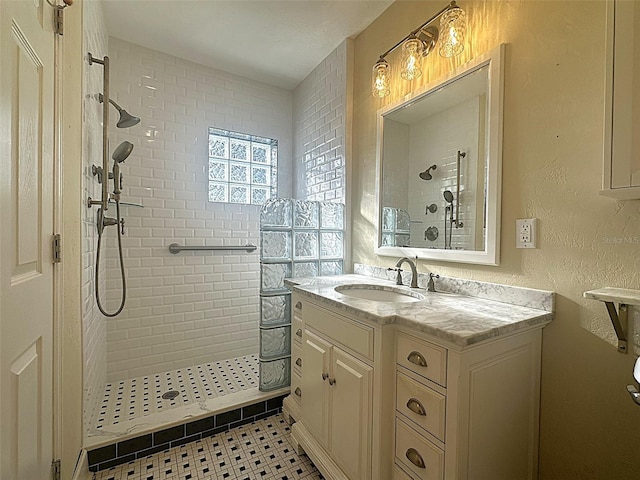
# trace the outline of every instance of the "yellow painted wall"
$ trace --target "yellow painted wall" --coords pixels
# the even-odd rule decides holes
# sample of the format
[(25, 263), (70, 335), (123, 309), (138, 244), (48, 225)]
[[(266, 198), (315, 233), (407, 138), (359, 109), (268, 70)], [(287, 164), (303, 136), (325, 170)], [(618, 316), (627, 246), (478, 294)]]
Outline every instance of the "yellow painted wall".
[[(370, 95), (371, 68), (377, 57), (447, 4), (443, 1), (398, 1), (355, 39), (352, 190), (353, 262), (390, 266), (398, 259), (374, 255), (376, 111), (445, 72), (502, 43), (506, 43), (501, 258), (499, 267), (420, 261), (419, 271), (550, 290), (557, 292), (556, 318), (544, 331), (540, 453), (540, 478), (544, 480), (640, 478), (640, 408), (631, 401), (624, 387), (632, 381), (631, 372), (635, 354), (619, 355), (612, 343), (614, 334), (602, 303), (582, 299), (583, 291), (606, 286), (640, 289), (640, 245), (626, 240), (612, 244), (611, 239), (640, 238), (640, 201), (619, 202), (600, 196), (603, 145), (605, 1), (459, 1), (468, 14), (468, 38), (465, 52), (456, 60), (446, 60), (432, 54), (427, 60), (427, 77), (410, 83), (398, 79), (390, 97), (378, 101)], [(515, 218), (539, 218), (538, 250), (515, 250)]]

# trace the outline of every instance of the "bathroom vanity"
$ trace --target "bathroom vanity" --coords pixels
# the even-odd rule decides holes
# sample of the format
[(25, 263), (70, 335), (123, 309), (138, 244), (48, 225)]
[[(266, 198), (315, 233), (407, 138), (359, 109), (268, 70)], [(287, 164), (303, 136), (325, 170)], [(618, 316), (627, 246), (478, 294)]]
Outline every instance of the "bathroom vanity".
[[(522, 289), (475, 282), (480, 297), (396, 286), (391, 281), (360, 275), (343, 275), (292, 281), (292, 394), (284, 400), (284, 414), (292, 424), (292, 436), (299, 449), (307, 453), (327, 479), (372, 480), (405, 479), (484, 479), (497, 480), (532, 479), (537, 477), (537, 459), (540, 359), (542, 329), (553, 317), (553, 293)], [(443, 279), (443, 284), (452, 289), (457, 283)], [(486, 297), (501, 297), (501, 303)]]

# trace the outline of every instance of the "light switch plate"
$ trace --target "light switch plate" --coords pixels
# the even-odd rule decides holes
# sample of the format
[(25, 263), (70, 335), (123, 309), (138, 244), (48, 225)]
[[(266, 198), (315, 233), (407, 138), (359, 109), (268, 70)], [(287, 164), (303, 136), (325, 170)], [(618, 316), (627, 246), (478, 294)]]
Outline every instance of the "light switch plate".
[(537, 218), (532, 218), (530, 219), (516, 219), (516, 248), (536, 248)]

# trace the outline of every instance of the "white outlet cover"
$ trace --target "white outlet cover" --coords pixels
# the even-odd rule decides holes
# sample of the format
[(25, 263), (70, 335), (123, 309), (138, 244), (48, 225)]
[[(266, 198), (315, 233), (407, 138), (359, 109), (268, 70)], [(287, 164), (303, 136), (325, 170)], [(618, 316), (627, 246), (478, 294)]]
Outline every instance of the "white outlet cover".
[(516, 219), (516, 248), (537, 248), (536, 236), (537, 226), (537, 218), (531, 218), (529, 219)]

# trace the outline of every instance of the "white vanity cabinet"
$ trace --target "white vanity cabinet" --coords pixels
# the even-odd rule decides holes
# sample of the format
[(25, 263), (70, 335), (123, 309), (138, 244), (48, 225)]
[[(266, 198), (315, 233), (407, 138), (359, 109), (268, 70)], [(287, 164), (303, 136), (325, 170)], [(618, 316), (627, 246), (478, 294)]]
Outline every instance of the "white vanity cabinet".
[[(537, 476), (541, 341), (542, 329), (549, 320), (542, 320), (510, 330), (489, 334), (481, 341), (464, 346), (421, 331), (422, 327), (377, 322), (355, 309), (343, 309), (331, 302), (293, 292), (292, 392), (284, 401), (283, 412), (292, 425), (292, 437), (300, 453), (306, 452), (327, 480), (534, 480)], [(457, 330), (464, 331), (470, 326), (462, 318)]]
[[(296, 397), (292, 380), (292, 394), (284, 402), (285, 415), (296, 422), (291, 429), (293, 438), (324, 472), (330, 472), (328, 478), (356, 480), (383, 479), (379, 475), (373, 477), (374, 449), (378, 442), (373, 442), (374, 408), (373, 392), (374, 384), (374, 343), (376, 328), (322, 307), (306, 299), (300, 300), (294, 295), (294, 315), (296, 303), (300, 302), (303, 334), (301, 344), (302, 373), (299, 386), (301, 395)], [(297, 374), (292, 366), (292, 379)]]
[(537, 461), (541, 327), (524, 332), (488, 341), (462, 349), (453, 345), (445, 347), (443, 341), (402, 328), (397, 331), (396, 356), (395, 462), (394, 479), (437, 480), (520, 480), (537, 478)]

